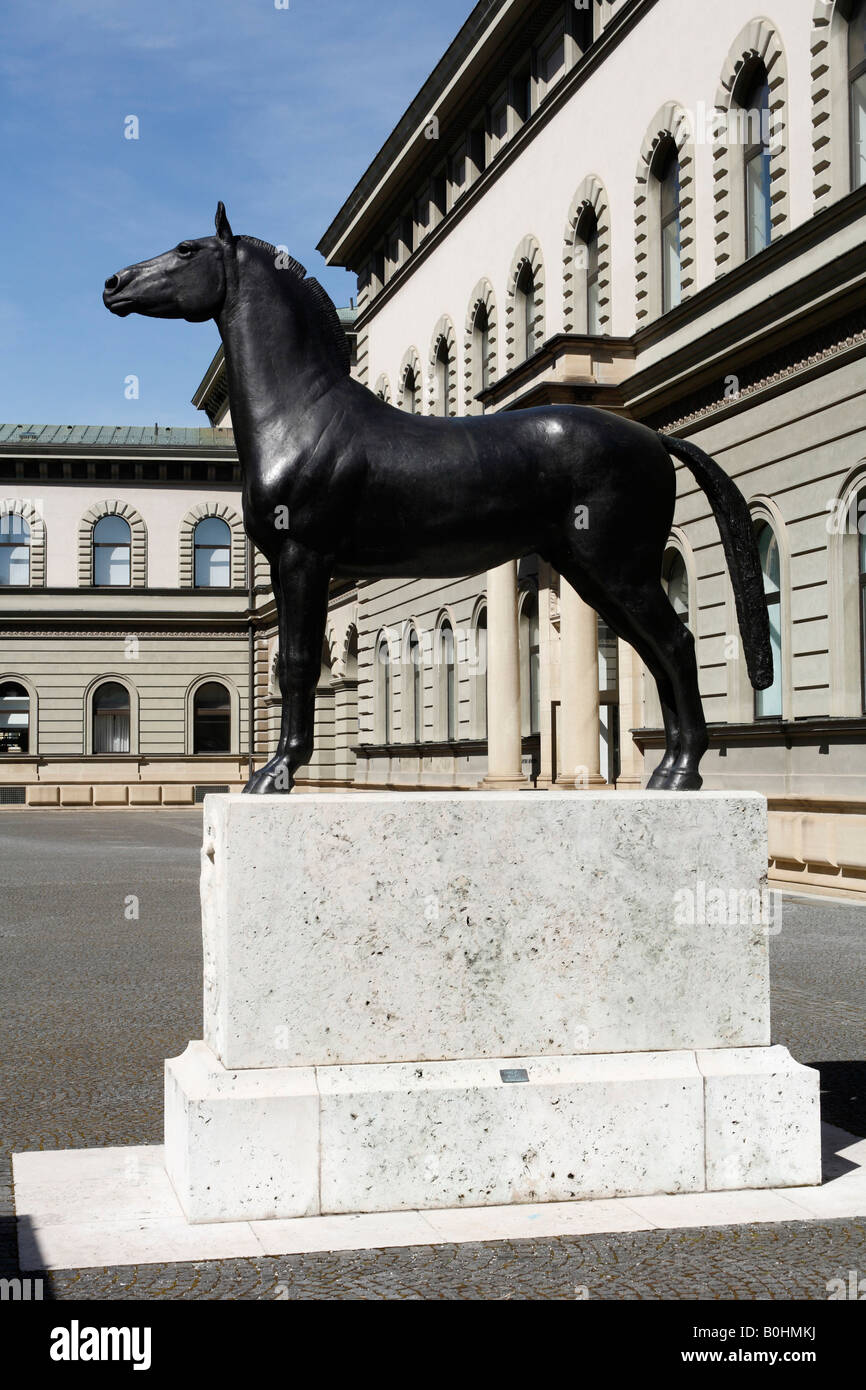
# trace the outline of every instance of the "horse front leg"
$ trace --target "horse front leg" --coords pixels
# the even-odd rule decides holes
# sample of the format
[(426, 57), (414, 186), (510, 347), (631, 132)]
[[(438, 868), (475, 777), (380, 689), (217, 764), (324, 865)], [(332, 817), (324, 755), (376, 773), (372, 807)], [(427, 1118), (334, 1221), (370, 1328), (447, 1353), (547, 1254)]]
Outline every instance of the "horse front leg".
[(282, 701), (280, 735), (276, 755), (250, 779), (244, 791), (255, 794), (288, 794), (292, 789), (296, 770), (310, 761), (313, 752), (316, 691), (321, 671), (322, 651), (326, 627), (330, 571), (324, 558), (287, 541), (276, 564), (274, 590), (277, 607), (279, 648), (278, 663)]

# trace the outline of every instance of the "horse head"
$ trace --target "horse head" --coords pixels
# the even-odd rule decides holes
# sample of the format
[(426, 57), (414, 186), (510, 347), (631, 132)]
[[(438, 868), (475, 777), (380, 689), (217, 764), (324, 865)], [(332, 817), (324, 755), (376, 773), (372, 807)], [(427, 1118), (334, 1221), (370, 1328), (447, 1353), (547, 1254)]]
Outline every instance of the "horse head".
[(233, 252), (235, 241), (223, 203), (219, 201), (215, 219), (216, 235), (182, 242), (172, 249), (150, 260), (132, 265), (109, 277), (105, 282), (103, 302), (112, 313), (122, 317), (134, 312), (147, 316), (163, 318), (181, 318), (191, 322), (202, 322), (219, 314), (225, 299), (227, 283), (225, 254)]

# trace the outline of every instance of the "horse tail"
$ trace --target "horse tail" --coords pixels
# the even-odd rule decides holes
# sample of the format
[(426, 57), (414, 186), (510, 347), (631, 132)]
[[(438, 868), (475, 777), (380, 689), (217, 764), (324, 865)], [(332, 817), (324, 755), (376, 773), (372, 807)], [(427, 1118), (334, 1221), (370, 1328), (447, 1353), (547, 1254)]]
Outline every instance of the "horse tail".
[(773, 664), (769, 619), (758, 547), (750, 513), (742, 493), (717, 462), (691, 442), (661, 434), (660, 438), (669, 452), (685, 464), (707, 497), (717, 522), (734, 591), (739, 627), (751, 684), (757, 690), (768, 688), (773, 683)]

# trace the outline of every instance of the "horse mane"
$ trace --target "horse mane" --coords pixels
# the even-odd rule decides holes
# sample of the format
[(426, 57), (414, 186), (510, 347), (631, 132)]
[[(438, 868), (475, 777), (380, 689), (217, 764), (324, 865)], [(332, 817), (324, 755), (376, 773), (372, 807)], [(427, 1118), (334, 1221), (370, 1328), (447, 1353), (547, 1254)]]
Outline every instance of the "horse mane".
[(260, 249), (275, 259), (282, 258), (281, 269), (287, 269), (297, 277), (306, 296), (308, 305), (321, 332), (324, 343), (331, 347), (345, 374), (349, 376), (351, 368), (351, 351), (349, 342), (331, 298), (315, 278), (307, 276), (305, 267), (288, 253), (261, 239), (246, 235), (239, 235), (237, 240)]

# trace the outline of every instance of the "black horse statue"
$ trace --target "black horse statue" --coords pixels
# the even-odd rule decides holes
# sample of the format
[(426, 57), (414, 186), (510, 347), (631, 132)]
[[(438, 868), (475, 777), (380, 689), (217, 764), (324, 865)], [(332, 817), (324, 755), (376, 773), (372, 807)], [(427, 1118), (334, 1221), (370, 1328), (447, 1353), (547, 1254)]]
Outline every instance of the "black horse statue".
[(104, 303), (114, 313), (216, 321), (224, 346), (233, 424), (242, 473), (245, 530), (269, 561), (278, 617), (282, 722), (277, 752), (245, 787), (251, 793), (287, 792), (313, 752), (314, 709), (331, 578), (452, 577), (477, 573), (534, 552), (545, 558), (641, 657), (657, 683), (666, 734), (666, 751), (648, 784), (651, 789), (696, 790), (702, 785), (698, 767), (707, 743), (692, 635), (673, 610), (659, 578), (676, 502), (672, 454), (685, 464), (708, 497), (720, 531), (732, 580), (747, 667), (755, 689), (772, 683), (772, 656), (761, 569), (750, 516), (743, 496), (721, 468), (699, 448), (601, 410), (576, 406), (553, 406), (458, 419), (419, 417), (387, 405), (350, 376), (348, 344), (329, 296), (298, 262), (256, 238), (232, 234), (223, 204), (217, 205), (216, 235), (185, 241), (162, 255), (119, 271), (105, 282)]

